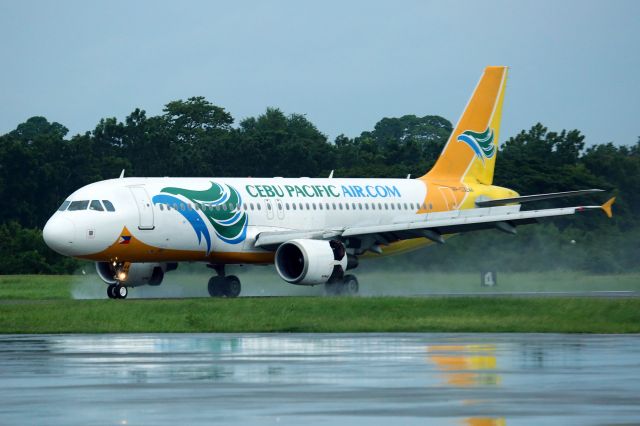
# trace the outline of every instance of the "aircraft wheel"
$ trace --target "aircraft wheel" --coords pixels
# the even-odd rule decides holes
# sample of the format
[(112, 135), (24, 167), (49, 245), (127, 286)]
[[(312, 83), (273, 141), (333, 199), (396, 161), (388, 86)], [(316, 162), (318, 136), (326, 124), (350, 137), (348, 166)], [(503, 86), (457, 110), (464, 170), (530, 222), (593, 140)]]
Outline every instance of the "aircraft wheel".
[(348, 295), (354, 295), (358, 294), (359, 288), (359, 284), (357, 279), (354, 275), (348, 274), (350, 275), (345, 275), (341, 284), (341, 293)]
[(128, 290), (126, 286), (119, 284), (115, 286), (113, 287), (115, 287), (113, 291), (116, 297), (114, 298), (122, 299), (126, 299), (128, 295)]
[(109, 284), (107, 288), (107, 294), (108, 298), (113, 299), (117, 298), (116, 297), (114, 290), (115, 290), (116, 285), (112, 284)]
[(225, 277), (219, 276), (214, 276), (209, 279), (208, 286), (208, 292), (211, 297), (221, 297), (225, 295), (226, 282)]
[(235, 298), (239, 296), (241, 292), (241, 284), (239, 278), (236, 276), (232, 275), (225, 278), (226, 284), (224, 290), (224, 296), (231, 298)]

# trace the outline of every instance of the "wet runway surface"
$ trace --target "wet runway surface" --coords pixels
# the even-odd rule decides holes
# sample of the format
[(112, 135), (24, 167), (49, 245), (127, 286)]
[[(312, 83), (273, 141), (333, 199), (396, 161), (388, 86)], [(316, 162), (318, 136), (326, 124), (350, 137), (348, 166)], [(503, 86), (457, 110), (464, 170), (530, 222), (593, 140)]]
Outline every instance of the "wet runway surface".
[(520, 334), (230, 334), (154, 335), (90, 335), (0, 336), (0, 424), (98, 425), (214, 424), (340, 424), (383, 425), (392, 424), (511, 425), (564, 424), (588, 425), (611, 424), (640, 424), (640, 336), (604, 336)]

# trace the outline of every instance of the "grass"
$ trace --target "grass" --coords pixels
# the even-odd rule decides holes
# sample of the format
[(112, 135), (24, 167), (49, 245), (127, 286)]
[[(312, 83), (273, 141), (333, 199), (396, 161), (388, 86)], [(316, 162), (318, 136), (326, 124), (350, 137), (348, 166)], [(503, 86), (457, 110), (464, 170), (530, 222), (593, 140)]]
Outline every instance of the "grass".
[(553, 299), (481, 298), (351, 298), (285, 297), (273, 298), (143, 300), (86, 300), (13, 301), (0, 304), (0, 333), (111, 333), (134, 332), (544, 332), (569, 333), (640, 333), (640, 299), (557, 298)]
[(8, 275), (6, 276), (0, 276), (0, 300), (5, 299), (13, 300), (18, 299), (22, 300), (63, 299), (70, 299), (73, 276), (57, 275)]
[[(370, 297), (340, 298), (304, 297), (304, 293), (321, 294), (321, 289), (290, 286), (276, 281), (271, 283), (269, 273), (250, 272), (242, 275), (248, 294), (275, 294), (279, 291), (294, 291), (303, 297), (248, 297), (231, 300), (203, 298), (140, 300), (106, 300), (105, 287), (92, 276), (0, 276), (0, 333), (110, 333), (133, 332), (545, 332), (568, 333), (640, 333), (640, 299), (460, 297), (455, 298), (389, 297), (376, 297), (377, 292), (386, 288), (390, 294), (403, 290), (408, 294), (429, 291), (481, 291), (478, 274), (428, 274), (429, 285), (416, 284), (416, 274), (374, 274), (378, 281), (368, 280), (366, 274), (359, 275), (363, 292), (369, 291)], [(536, 290), (638, 290), (640, 280), (637, 275), (605, 276), (542, 274), (506, 274), (499, 276), (499, 287), (487, 290), (531, 291)], [(204, 274), (183, 274), (180, 283), (204, 296)], [(168, 282), (159, 287), (134, 288), (131, 294), (161, 294), (177, 284)], [(71, 295), (91, 296), (94, 300), (72, 300)], [(549, 287), (555, 280), (559, 286)]]

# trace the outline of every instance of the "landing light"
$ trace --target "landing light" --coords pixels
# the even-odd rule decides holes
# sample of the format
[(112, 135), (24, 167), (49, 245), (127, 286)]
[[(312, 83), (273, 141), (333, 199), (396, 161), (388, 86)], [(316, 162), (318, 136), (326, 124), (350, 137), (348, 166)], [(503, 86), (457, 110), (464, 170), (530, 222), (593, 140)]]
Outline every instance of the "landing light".
[(118, 274), (118, 278), (120, 281), (124, 281), (126, 279), (127, 275), (124, 271), (123, 272), (119, 272)]

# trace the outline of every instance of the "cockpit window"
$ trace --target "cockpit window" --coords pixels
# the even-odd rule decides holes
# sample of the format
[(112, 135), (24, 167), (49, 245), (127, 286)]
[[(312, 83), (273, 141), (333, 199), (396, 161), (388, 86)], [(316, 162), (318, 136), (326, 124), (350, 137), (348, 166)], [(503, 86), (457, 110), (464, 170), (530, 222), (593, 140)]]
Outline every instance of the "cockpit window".
[(70, 204), (71, 202), (68, 200), (67, 200), (62, 203), (63, 204), (59, 207), (58, 211), (65, 211)]
[(102, 202), (107, 211), (112, 212), (116, 211), (112, 203), (108, 200), (102, 200)]
[(71, 202), (68, 208), (68, 211), (75, 211), (86, 210), (89, 204), (89, 200), (83, 200), (81, 201), (75, 201)]
[(104, 211), (104, 210), (99, 200), (92, 200), (89, 207), (90, 210), (100, 211)]

